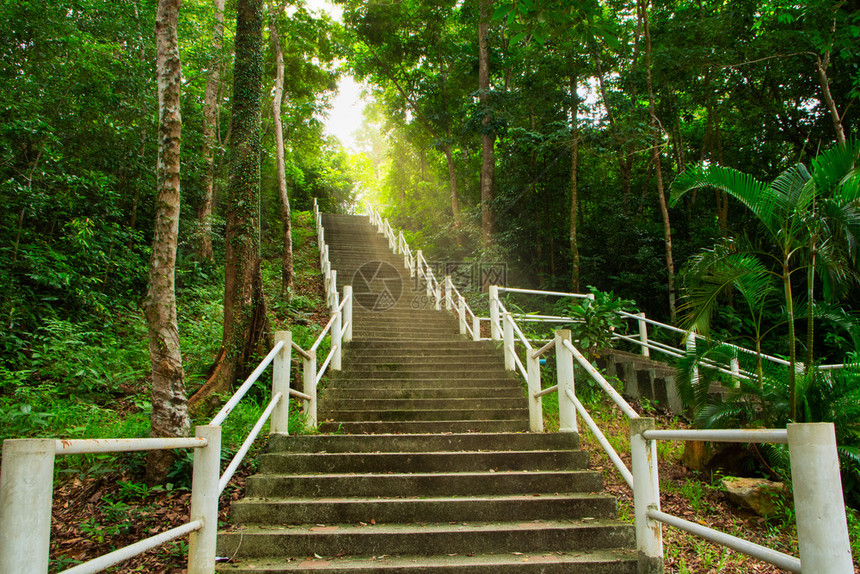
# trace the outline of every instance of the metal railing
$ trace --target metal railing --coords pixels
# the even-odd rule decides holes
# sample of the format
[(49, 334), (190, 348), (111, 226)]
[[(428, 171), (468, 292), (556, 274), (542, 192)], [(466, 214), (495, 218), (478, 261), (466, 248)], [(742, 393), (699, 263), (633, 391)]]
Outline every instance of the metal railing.
[[(539, 398), (553, 392), (559, 395), (559, 423), (561, 432), (577, 432), (577, 414), (581, 417), (633, 493), (639, 572), (656, 573), (663, 571), (663, 548), (661, 523), (674, 527), (793, 572), (848, 574), (854, 573), (840, 474), (834, 424), (830, 423), (809, 423), (791, 424), (785, 429), (679, 430), (656, 430), (654, 419), (640, 416), (572, 343), (570, 330), (556, 330), (553, 341), (536, 350), (516, 322), (522, 315), (516, 316), (507, 311), (499, 296), (502, 291), (573, 297), (587, 297), (583, 295), (490, 287), (491, 332), (494, 339), (503, 341), (506, 368), (518, 368), (528, 382), (531, 429), (543, 428), (534, 418), (542, 415)], [(656, 440), (670, 440), (755, 443), (768, 442), (788, 445), (800, 558), (780, 552), (661, 511)], [(577, 397), (575, 392), (574, 363), (578, 365), (609, 397), (630, 421), (631, 470), (624, 462)], [(541, 391), (539, 365), (531, 361), (550, 349), (555, 348), (558, 380), (555, 386)], [(516, 351), (516, 342), (523, 344), (529, 367), (524, 369)], [(643, 321), (644, 315), (626, 313), (628, 317)], [(647, 335), (640, 334), (640, 341), (647, 344)]]
[[(94, 574), (178, 538), (189, 535), (188, 574), (210, 574), (214, 572), (219, 498), (265, 425), (270, 420), (270, 433), (289, 433), (289, 397), (302, 398), (307, 426), (317, 427), (317, 387), (328, 369), (341, 370), (343, 345), (352, 339), (352, 286), (345, 286), (341, 302), (336, 285), (336, 271), (331, 268), (320, 213), (315, 199), (314, 212), (327, 300), (332, 316), (309, 350), (305, 351), (293, 341), (291, 331), (275, 332), (275, 345), (207, 426), (196, 426), (194, 438), (42, 439), (12, 439), (3, 441), (0, 477), (0, 573), (44, 574), (48, 571), (54, 464), (57, 455), (194, 448), (191, 506), (188, 522), (184, 524), (65, 570), (62, 574)], [(270, 401), (224, 472), (220, 473), (221, 425), (264, 372), (272, 364), (272, 385)], [(290, 387), (292, 349), (302, 358), (303, 393)], [(318, 369), (316, 353), (326, 337), (330, 338), (330, 351)]]

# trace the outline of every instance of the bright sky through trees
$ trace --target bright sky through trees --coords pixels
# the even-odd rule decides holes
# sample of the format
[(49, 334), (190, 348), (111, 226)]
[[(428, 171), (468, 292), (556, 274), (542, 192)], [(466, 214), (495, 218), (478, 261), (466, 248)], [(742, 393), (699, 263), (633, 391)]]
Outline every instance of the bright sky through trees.
[[(332, 101), (332, 106), (325, 117), (321, 118), (325, 124), (327, 133), (338, 138), (343, 145), (351, 151), (356, 151), (356, 143), (354, 135), (361, 125), (365, 106), (361, 93), (362, 88), (351, 75), (345, 75), (340, 80), (338, 86), (338, 93)], [(305, 0), (310, 11), (322, 11), (327, 13), (336, 21), (342, 21), (342, 9), (325, 0)]]

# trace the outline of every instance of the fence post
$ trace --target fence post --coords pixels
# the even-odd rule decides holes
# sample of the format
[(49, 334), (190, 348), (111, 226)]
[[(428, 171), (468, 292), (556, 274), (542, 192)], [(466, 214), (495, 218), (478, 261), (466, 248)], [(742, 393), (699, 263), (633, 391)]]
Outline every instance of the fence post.
[[(685, 336), (685, 347), (688, 354), (694, 354), (696, 351), (696, 335), (694, 330), (692, 330)], [(694, 386), (698, 383), (699, 379), (699, 368), (696, 363), (692, 370), (692, 378), (691, 382)]]
[(330, 307), (332, 311), (336, 309), (339, 305), (339, 296), (337, 290), (337, 270), (331, 270), (330, 295), (331, 302)]
[(642, 344), (641, 349), (641, 354), (646, 357), (650, 357), (650, 350), (648, 346), (648, 338), (647, 323), (644, 321), (645, 317), (645, 312), (641, 312), (636, 314), (638, 318), (638, 323), (640, 335), (640, 340)]
[(834, 423), (793, 423), (787, 425), (789, 450), (800, 558), (803, 572), (827, 572), (831, 574), (850, 574), (854, 572), (840, 475)]
[(575, 406), (567, 393), (568, 389), (575, 397), (575, 386), (573, 362), (573, 353), (562, 343), (566, 340), (572, 341), (571, 331), (564, 329), (555, 331), (555, 346), (557, 367), (559, 415), (559, 432), (577, 432), (577, 423)]
[(441, 311), (442, 307), (442, 290), (441, 286), (437, 280), (434, 291), (435, 305), (435, 311)]
[(44, 574), (48, 571), (50, 543), (54, 461), (55, 457), (55, 441), (48, 439), (6, 439), (2, 446), (2, 469), (0, 473), (0, 572), (20, 574)]
[(514, 342), (513, 320), (510, 313), (506, 312), (503, 317), (503, 331), (504, 335), (503, 339), (505, 363), (505, 369), (511, 371), (515, 370), (515, 364), (514, 355), (515, 351)]
[(479, 341), (481, 338), (481, 334), (480, 327), (481, 329), (480, 321), (479, 317), (473, 316), (472, 324), (473, 332), (473, 341)]
[(189, 537), (188, 558), (188, 574), (215, 574), (216, 545), (218, 526), (218, 509), (220, 473), (221, 441), (221, 426), (204, 425), (195, 427), (195, 436), (207, 439), (207, 446), (195, 449), (193, 460), (192, 489), (190, 516), (190, 521), (203, 520), (203, 527), (199, 530), (191, 533)]
[(331, 369), (338, 371), (342, 369), (342, 322), (343, 318), (342, 311), (337, 311), (340, 305), (338, 292), (334, 292), (334, 302), (332, 308), (334, 318), (330, 333), (331, 348), (335, 350), (331, 361)]
[(459, 295), (458, 300), (457, 309), (459, 321), (459, 331), (461, 335), (465, 335), (467, 331), (466, 315), (465, 306), (465, 300), (463, 295)]
[(501, 338), (501, 331), (499, 321), (499, 295), (498, 286), (492, 284), (489, 288), (489, 298), (491, 337), (492, 340), (496, 341)]
[(343, 342), (352, 342), (353, 326), (353, 290), (351, 285), (346, 285), (344, 288), (344, 298), (345, 302), (343, 312), (343, 320), (345, 327), (343, 330)]
[(453, 308), (452, 285), (450, 276), (446, 275), (443, 282), (444, 284), (444, 293), (445, 309), (450, 310)]
[(630, 420), (630, 440), (632, 471), (634, 483), (634, 503), (636, 540), (638, 555), (638, 574), (660, 574), (664, 571), (663, 556), (662, 531), (660, 523), (648, 517), (648, 510), (660, 510), (656, 447), (655, 441), (643, 438), (642, 433), (655, 428), (654, 418), (637, 418)]
[(272, 394), (273, 398), (280, 391), (281, 398), (272, 412), (270, 426), (270, 432), (288, 434), (289, 413), (291, 358), (291, 331), (276, 331), (275, 336), (275, 344), (283, 340), (284, 346), (275, 357), (273, 363), (273, 375)]
[(735, 353), (737, 354), (730, 361), (730, 368), (732, 375), (732, 379), (731, 379), (733, 387), (738, 387), (740, 383), (739, 380), (740, 370), (739, 361), (736, 349)]
[(303, 357), (303, 392), (312, 398), (309, 400), (304, 400), (304, 411), (307, 425), (312, 428), (317, 428), (317, 398), (316, 387), (317, 357), (316, 350), (307, 351), (311, 359)]
[(527, 349), (527, 381), (529, 397), (529, 412), (530, 430), (533, 432), (543, 432), (542, 401), (542, 397), (535, 396), (541, 389), (540, 358), (534, 354), (536, 351)]

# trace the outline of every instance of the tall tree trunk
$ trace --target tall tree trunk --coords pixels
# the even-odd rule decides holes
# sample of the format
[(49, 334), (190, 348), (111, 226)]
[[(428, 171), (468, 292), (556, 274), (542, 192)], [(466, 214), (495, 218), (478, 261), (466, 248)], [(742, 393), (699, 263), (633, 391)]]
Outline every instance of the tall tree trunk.
[(676, 319), (676, 311), (675, 274), (673, 261), (671, 227), (664, 186), (660, 154), (661, 131), (657, 118), (652, 76), (651, 47), (650, 29), (648, 19), (648, 0), (639, 0), (646, 47), (646, 62), (647, 72), (646, 76), (649, 95), (650, 121), (653, 136), (652, 155), (654, 166), (659, 200), (664, 229), (665, 255), (667, 270), (667, 283), (669, 295), (669, 303), (670, 319), (674, 323)]
[(211, 216), (214, 200), (214, 178), (215, 166), (214, 151), (218, 145), (217, 138), (218, 98), (221, 80), (222, 52), (224, 29), (224, 12), (225, 0), (213, 0), (215, 21), (214, 19), (212, 48), (213, 54), (210, 65), (204, 99), (203, 114), (202, 146), (201, 153), (205, 166), (202, 174), (203, 198), (197, 210), (197, 215), (200, 227), (200, 242), (198, 246), (198, 254), (201, 259), (213, 260)]
[(831, 116), (834, 126), (837, 142), (841, 144), (846, 141), (842, 120), (831, 92), (827, 72), (830, 60), (830, 50), (827, 50), (823, 58), (818, 54), (816, 54), (816, 70), (818, 78), (822, 91), (822, 99)]
[(451, 206), (455, 229), (459, 230), (461, 226), (460, 212), (456, 176), (455, 167), (452, 148), (450, 142), (451, 136), (449, 127), (446, 133), (447, 139), (444, 146), (444, 153), (447, 163), (449, 179), (449, 186), (451, 197)]
[(284, 75), (284, 61), (280, 38), (277, 29), (277, 17), (286, 5), (282, 4), (280, 8), (271, 13), (269, 26), (271, 40), (275, 54), (276, 70), (272, 108), (276, 141), (276, 156), (279, 197), (281, 202), (283, 233), (282, 268), (282, 278), (281, 293), (289, 301), (292, 296), (294, 278), (293, 265), (293, 251), (291, 229), (291, 212), (286, 180), (285, 165), (285, 151), (281, 113), (281, 108), (283, 97)]
[(259, 246), (259, 214), (261, 143), (261, 116), (263, 53), (262, 40), (263, 18), (263, 0), (238, 0), (237, 5), (237, 25), (235, 38), (234, 91), (231, 124), (227, 208), (225, 267), (224, 321), (222, 344), (222, 359), (214, 375), (191, 399), (192, 405), (215, 392), (224, 391), (232, 385), (248, 360), (254, 353), (268, 327), (262, 289)]
[(490, 108), (490, 79), (488, 43), (490, 12), (492, 5), (492, 0), (480, 0), (480, 16), (478, 32), (479, 54), (479, 99), (482, 109), (483, 116), (482, 123), (482, 166), (480, 187), (481, 191), (482, 238), (484, 246), (490, 246), (495, 230), (495, 221), (491, 206), (494, 195), (494, 182), (495, 160), (494, 152), (495, 134), (491, 125), (493, 120)]
[(570, 217), (570, 245), (572, 261), (571, 268), (571, 281), (572, 291), (576, 293), (580, 291), (580, 258), (577, 234), (578, 204), (578, 165), (579, 143), (578, 115), (579, 101), (577, 91), (578, 79), (576, 74), (572, 74), (570, 79), (571, 99), (571, 123), (572, 145), (571, 172), (571, 194)]
[[(159, 0), (156, 22), (158, 102), (159, 109), (156, 218), (147, 294), (144, 305), (148, 327), (152, 382), (151, 437), (187, 436), (190, 425), (177, 321), (174, 278), (180, 208), (180, 152), (182, 123), (180, 105), (181, 67), (178, 39), (178, 16), (181, 0)], [(147, 458), (147, 480), (151, 483), (163, 482), (173, 458), (172, 451), (157, 450), (150, 452)]]

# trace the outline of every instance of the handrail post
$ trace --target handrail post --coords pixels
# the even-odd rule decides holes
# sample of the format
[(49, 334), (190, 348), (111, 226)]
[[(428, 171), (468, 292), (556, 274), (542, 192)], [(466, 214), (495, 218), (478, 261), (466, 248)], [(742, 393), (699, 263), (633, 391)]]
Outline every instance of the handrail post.
[(567, 393), (568, 389), (575, 397), (574, 360), (572, 352), (562, 343), (566, 340), (572, 341), (571, 330), (562, 329), (555, 332), (555, 346), (558, 382), (559, 426), (559, 432), (577, 432), (577, 423), (575, 406)]
[(0, 572), (22, 574), (44, 574), (48, 571), (50, 544), (54, 462), (56, 441), (47, 439), (6, 439), (2, 446), (2, 469), (0, 473)]
[(495, 341), (499, 340), (501, 336), (501, 333), (499, 321), (499, 295), (498, 286), (492, 284), (489, 288), (489, 302), (491, 325), (491, 339)]
[(317, 401), (316, 384), (317, 362), (317, 355), (316, 350), (307, 351), (311, 358), (303, 357), (303, 392), (312, 398), (310, 400), (304, 399), (304, 410), (307, 426), (313, 428), (317, 428)]
[(515, 367), (514, 352), (515, 354), (513, 320), (511, 314), (507, 311), (503, 317), (503, 321), (504, 325), (503, 329), (504, 335), (503, 339), (505, 363), (506, 370), (513, 371)]
[(191, 507), (189, 516), (191, 521), (202, 520), (203, 524), (202, 528), (190, 534), (188, 550), (188, 574), (215, 574), (216, 545), (218, 526), (218, 509), (220, 473), (221, 441), (222, 426), (203, 425), (195, 427), (195, 436), (208, 440), (206, 446), (194, 450), (193, 463)]
[(458, 301), (457, 308), (459, 323), (459, 331), (461, 335), (465, 335), (467, 331), (466, 315), (465, 306), (465, 299), (462, 295), (458, 295)]
[(272, 412), (270, 426), (270, 432), (288, 434), (289, 418), (289, 398), (292, 342), (291, 331), (276, 331), (274, 339), (276, 344), (283, 341), (284, 345), (274, 359), (273, 364), (273, 374), (272, 393), (273, 397), (280, 392), (281, 398)]
[(733, 387), (738, 387), (740, 383), (739, 384), (740, 367), (739, 363), (739, 359), (737, 355), (737, 350), (735, 356), (730, 361), (730, 368), (732, 375), (731, 381)]
[(343, 342), (352, 342), (353, 326), (353, 289), (351, 285), (346, 285), (344, 288), (344, 298), (345, 302), (343, 312), (343, 321), (346, 326), (343, 330)]
[(435, 300), (435, 311), (441, 311), (442, 307), (442, 290), (441, 286), (437, 280), (433, 293)]
[(339, 296), (337, 292), (334, 293), (334, 303), (332, 308), (334, 316), (334, 320), (332, 324), (330, 335), (330, 340), (331, 346), (334, 350), (331, 362), (331, 366), (332, 370), (338, 371), (342, 369), (342, 348), (343, 344), (342, 337), (342, 311), (338, 311), (339, 303)]
[(451, 280), (450, 276), (446, 275), (443, 280), (444, 288), (444, 306), (446, 310), (451, 310), (453, 307), (453, 299), (451, 293)]
[[(696, 335), (694, 330), (692, 330), (685, 336), (685, 347), (688, 354), (695, 354), (696, 350)], [(699, 368), (696, 363), (692, 370), (692, 375), (691, 382), (694, 386), (698, 383), (699, 379)]]
[(642, 344), (641, 347), (641, 354), (646, 357), (650, 357), (650, 350), (648, 346), (648, 337), (647, 324), (645, 320), (645, 312), (640, 312), (635, 315), (639, 318), (638, 323), (640, 340)]
[(800, 558), (803, 572), (826, 572), (834, 574), (850, 574), (854, 573), (840, 474), (834, 423), (793, 423), (787, 425), (788, 442)]
[(481, 338), (480, 324), (480, 320), (478, 316), (473, 316), (472, 326), (473, 332), (473, 341), (479, 341)]
[(329, 288), (330, 298), (330, 308), (333, 312), (339, 305), (339, 301), (337, 289), (337, 274), (336, 270), (331, 270), (331, 279)]
[(538, 356), (534, 355), (535, 351), (527, 349), (527, 379), (529, 398), (529, 414), (530, 430), (533, 432), (543, 432), (542, 397), (536, 395), (541, 389), (540, 360)]
[(634, 485), (634, 501), (636, 541), (638, 553), (638, 574), (662, 574), (664, 570), (663, 557), (662, 530), (660, 523), (647, 517), (650, 509), (660, 510), (657, 466), (656, 443), (643, 437), (642, 433), (655, 428), (654, 418), (630, 419), (630, 439), (632, 470)]

